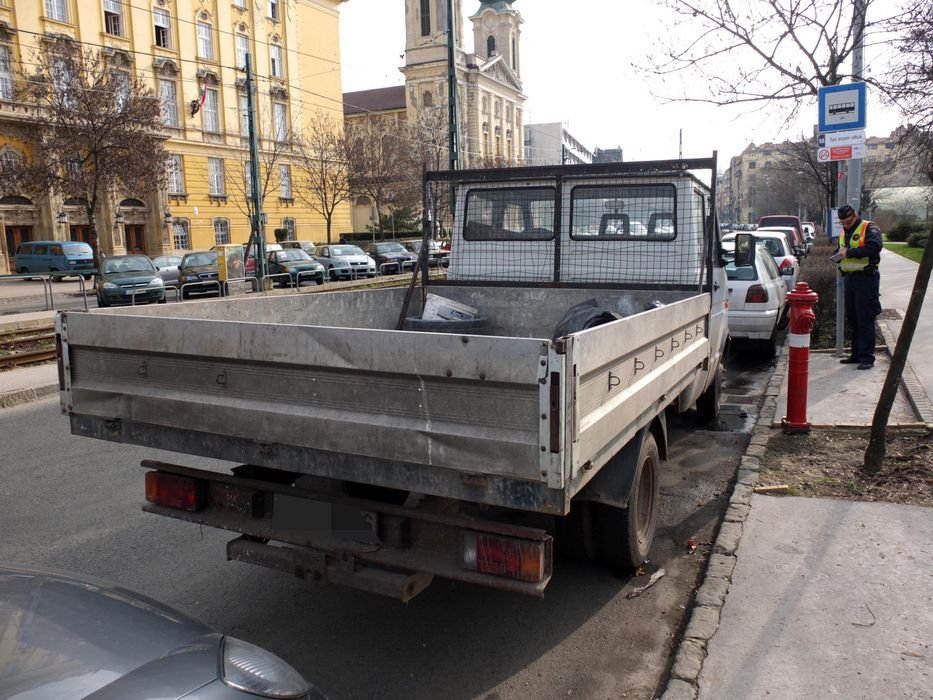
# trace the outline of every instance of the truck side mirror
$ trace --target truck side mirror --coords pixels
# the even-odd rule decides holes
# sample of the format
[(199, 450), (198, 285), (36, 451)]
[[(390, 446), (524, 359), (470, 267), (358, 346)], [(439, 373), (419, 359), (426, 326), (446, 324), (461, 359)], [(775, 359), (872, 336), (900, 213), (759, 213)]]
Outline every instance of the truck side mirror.
[(747, 233), (736, 234), (735, 243), (734, 265), (737, 267), (750, 266), (754, 264), (755, 248), (756, 243), (754, 235)]

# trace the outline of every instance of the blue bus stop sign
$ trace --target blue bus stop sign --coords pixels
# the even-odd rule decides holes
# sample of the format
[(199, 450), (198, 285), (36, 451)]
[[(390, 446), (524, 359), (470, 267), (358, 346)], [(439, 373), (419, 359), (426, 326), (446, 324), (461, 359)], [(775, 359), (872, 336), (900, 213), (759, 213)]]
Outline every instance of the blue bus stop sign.
[(819, 88), (818, 96), (819, 104), (819, 110), (818, 131), (822, 133), (854, 129), (864, 129), (866, 125), (866, 84), (862, 82), (823, 87)]

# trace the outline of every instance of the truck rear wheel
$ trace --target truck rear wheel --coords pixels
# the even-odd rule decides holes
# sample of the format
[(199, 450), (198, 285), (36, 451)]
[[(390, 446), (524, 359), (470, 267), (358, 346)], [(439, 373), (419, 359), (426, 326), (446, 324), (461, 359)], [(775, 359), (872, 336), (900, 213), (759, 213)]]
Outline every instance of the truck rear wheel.
[(626, 509), (599, 503), (593, 503), (593, 515), (594, 539), (599, 559), (602, 563), (619, 570), (636, 570), (649, 556), (657, 525), (660, 473), (660, 459), (657, 444), (653, 435), (649, 431), (644, 440), (638, 458), (631, 494)]

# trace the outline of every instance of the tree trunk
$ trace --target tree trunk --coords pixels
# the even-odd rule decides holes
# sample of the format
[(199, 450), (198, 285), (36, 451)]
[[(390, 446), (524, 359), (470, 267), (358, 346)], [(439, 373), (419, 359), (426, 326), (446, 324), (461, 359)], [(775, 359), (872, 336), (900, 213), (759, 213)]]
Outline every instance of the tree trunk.
[(886, 427), (894, 401), (923, 303), (933, 265), (933, 232), (932, 230), (920, 262), (906, 313), (891, 362), (873, 418), (869, 442), (864, 457), (863, 469), (869, 474), (875, 475), (881, 470), (885, 455)]

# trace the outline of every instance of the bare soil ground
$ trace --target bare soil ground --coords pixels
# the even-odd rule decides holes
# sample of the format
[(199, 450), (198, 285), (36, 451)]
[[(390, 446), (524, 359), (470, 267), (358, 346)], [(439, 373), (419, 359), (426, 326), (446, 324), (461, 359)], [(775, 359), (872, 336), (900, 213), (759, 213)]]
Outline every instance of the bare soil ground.
[(778, 432), (769, 439), (767, 450), (761, 461), (759, 485), (788, 485), (788, 494), (793, 495), (864, 501), (878, 501), (933, 506), (933, 430), (889, 430), (886, 443), (886, 454), (882, 470), (873, 477), (860, 469), (870, 433), (865, 431), (814, 431), (805, 435), (788, 435)]

